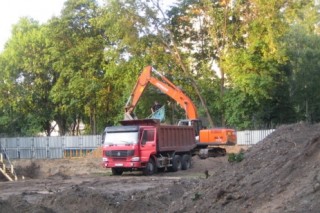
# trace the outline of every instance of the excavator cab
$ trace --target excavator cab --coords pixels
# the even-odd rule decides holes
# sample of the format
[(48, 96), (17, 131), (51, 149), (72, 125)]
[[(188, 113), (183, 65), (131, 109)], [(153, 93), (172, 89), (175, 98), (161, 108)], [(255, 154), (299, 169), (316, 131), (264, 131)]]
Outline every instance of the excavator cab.
[(185, 120), (181, 120), (178, 122), (178, 126), (193, 126), (195, 130), (195, 136), (199, 136), (200, 130), (203, 129), (202, 122), (201, 120), (197, 119), (183, 119)]

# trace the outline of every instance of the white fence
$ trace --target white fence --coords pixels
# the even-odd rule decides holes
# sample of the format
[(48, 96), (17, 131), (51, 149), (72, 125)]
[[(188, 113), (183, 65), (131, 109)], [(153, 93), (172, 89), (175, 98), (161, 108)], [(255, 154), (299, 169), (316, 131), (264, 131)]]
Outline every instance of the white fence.
[[(5, 153), (8, 158), (12, 159), (31, 159), (62, 158), (68, 156), (76, 156), (80, 153), (86, 153), (91, 151), (101, 146), (101, 135), (92, 135), (90, 136), (69, 136), (47, 137), (29, 137), (7, 138), (0, 138), (0, 151)], [(237, 145), (253, 145), (264, 139), (268, 135), (274, 131), (273, 129), (269, 130), (257, 130), (237, 131)]]
[(264, 139), (264, 138), (270, 134), (274, 131), (274, 129), (271, 129), (267, 130), (252, 130), (238, 131), (237, 134), (237, 144), (240, 145), (253, 145)]
[(90, 135), (88, 136), (69, 136), (47, 137), (29, 137), (7, 138), (0, 138), (0, 151), (4, 152), (10, 159), (34, 159), (57, 158), (62, 158), (67, 155), (71, 155), (73, 156), (89, 152), (95, 149), (101, 145), (101, 135)]

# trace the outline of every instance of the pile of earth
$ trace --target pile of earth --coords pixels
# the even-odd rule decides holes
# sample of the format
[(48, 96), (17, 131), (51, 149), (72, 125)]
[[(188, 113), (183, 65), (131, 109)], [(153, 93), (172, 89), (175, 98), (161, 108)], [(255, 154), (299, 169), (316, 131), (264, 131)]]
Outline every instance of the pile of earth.
[(51, 178), (60, 176), (61, 177), (66, 178), (77, 175), (95, 174), (100, 173), (106, 172), (106, 169), (103, 168), (101, 164), (102, 162), (101, 158), (79, 158), (53, 159), (29, 160), (31, 159), (14, 161), (13, 162), (18, 179), (21, 179), (22, 175), (26, 179), (40, 179)]
[(169, 208), (169, 212), (271, 212), (275, 213), (290, 212), (320, 212), (320, 124), (310, 125), (301, 123), (292, 125), (282, 126), (262, 141), (248, 150), (245, 154), (245, 159), (240, 163), (227, 165), (219, 171), (215, 171), (207, 181), (203, 181), (197, 186), (186, 192), (181, 199), (176, 200)]
[(38, 179), (51, 178), (54, 176), (61, 176), (65, 178), (76, 175), (91, 174), (102, 173), (106, 171), (102, 166), (102, 149), (101, 147), (83, 157), (73, 158), (49, 159), (30, 159), (12, 160), (15, 170), (19, 180), (22, 176), (26, 179)]
[[(149, 177), (138, 175), (130, 175), (119, 177), (109, 175), (105, 176), (80, 173), (76, 176), (72, 175), (77, 169), (75, 163), (72, 166), (48, 171), (52, 176), (39, 175), (45, 179), (35, 180), (18, 183), (11, 186), (19, 188), (24, 192), (5, 197), (0, 193), (0, 212), (121, 212), (269, 212), (319, 212), (320, 206), (320, 124), (311, 125), (303, 123), (290, 125), (281, 126), (264, 140), (244, 152), (244, 161), (229, 163), (228, 157), (202, 160), (193, 157), (194, 164), (192, 169), (173, 173), (163, 173)], [(95, 168), (89, 174), (100, 169), (88, 159), (86, 163)], [(0, 192), (7, 193), (8, 185), (0, 185)], [(34, 191), (22, 190), (23, 187), (34, 187)], [(65, 177), (64, 176), (69, 170), (65, 168), (75, 169)], [(209, 176), (205, 176), (204, 172), (207, 168)], [(44, 186), (47, 190), (45, 194), (41, 190)], [(85, 169), (83, 165), (78, 170)], [(64, 174), (59, 176), (53, 174)]]

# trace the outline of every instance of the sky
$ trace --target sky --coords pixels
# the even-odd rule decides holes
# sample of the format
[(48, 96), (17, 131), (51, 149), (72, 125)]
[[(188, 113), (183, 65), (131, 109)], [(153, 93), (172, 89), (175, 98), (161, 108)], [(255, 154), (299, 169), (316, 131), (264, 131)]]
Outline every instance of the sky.
[[(13, 25), (17, 23), (21, 17), (30, 17), (40, 22), (40, 23), (44, 23), (48, 20), (54, 16), (59, 16), (62, 9), (63, 5), (66, 0), (0, 0), (0, 53), (4, 48), (5, 44), (11, 36), (11, 30)], [(175, 0), (171, 0), (170, 3), (166, 0), (162, 0), (165, 6), (172, 5)], [(102, 4), (103, 0), (96, 1)]]
[(54, 16), (59, 16), (63, 6), (64, 0), (0, 0), (0, 52), (3, 50), (5, 42), (11, 37), (11, 32), (12, 26), (18, 22), (20, 17), (25, 17), (25, 16), (33, 18), (41, 23), (45, 23), (49, 19)]

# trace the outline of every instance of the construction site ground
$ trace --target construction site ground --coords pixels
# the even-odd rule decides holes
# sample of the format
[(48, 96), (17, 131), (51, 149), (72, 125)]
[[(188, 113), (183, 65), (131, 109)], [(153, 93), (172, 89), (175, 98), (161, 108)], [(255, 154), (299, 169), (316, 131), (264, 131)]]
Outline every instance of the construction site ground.
[[(134, 212), (232, 212), (257, 213), (270, 212), (274, 213), (291, 212), (320, 212), (320, 124), (311, 125), (301, 123), (282, 126), (258, 144), (251, 147), (227, 147), (227, 153), (238, 153), (241, 148), (244, 152), (244, 159), (240, 162), (228, 162), (228, 156), (213, 158), (201, 159), (196, 156), (193, 157), (193, 165), (191, 169), (173, 173), (165, 172), (150, 176), (143, 176), (140, 172), (126, 173), (121, 176), (112, 176), (110, 170), (101, 167), (101, 158), (90, 156), (74, 159), (36, 160), (24, 160), (14, 161), (18, 177), (25, 176), (25, 179), (14, 182), (0, 182), (0, 212)], [(207, 169), (209, 176), (205, 175)]]

